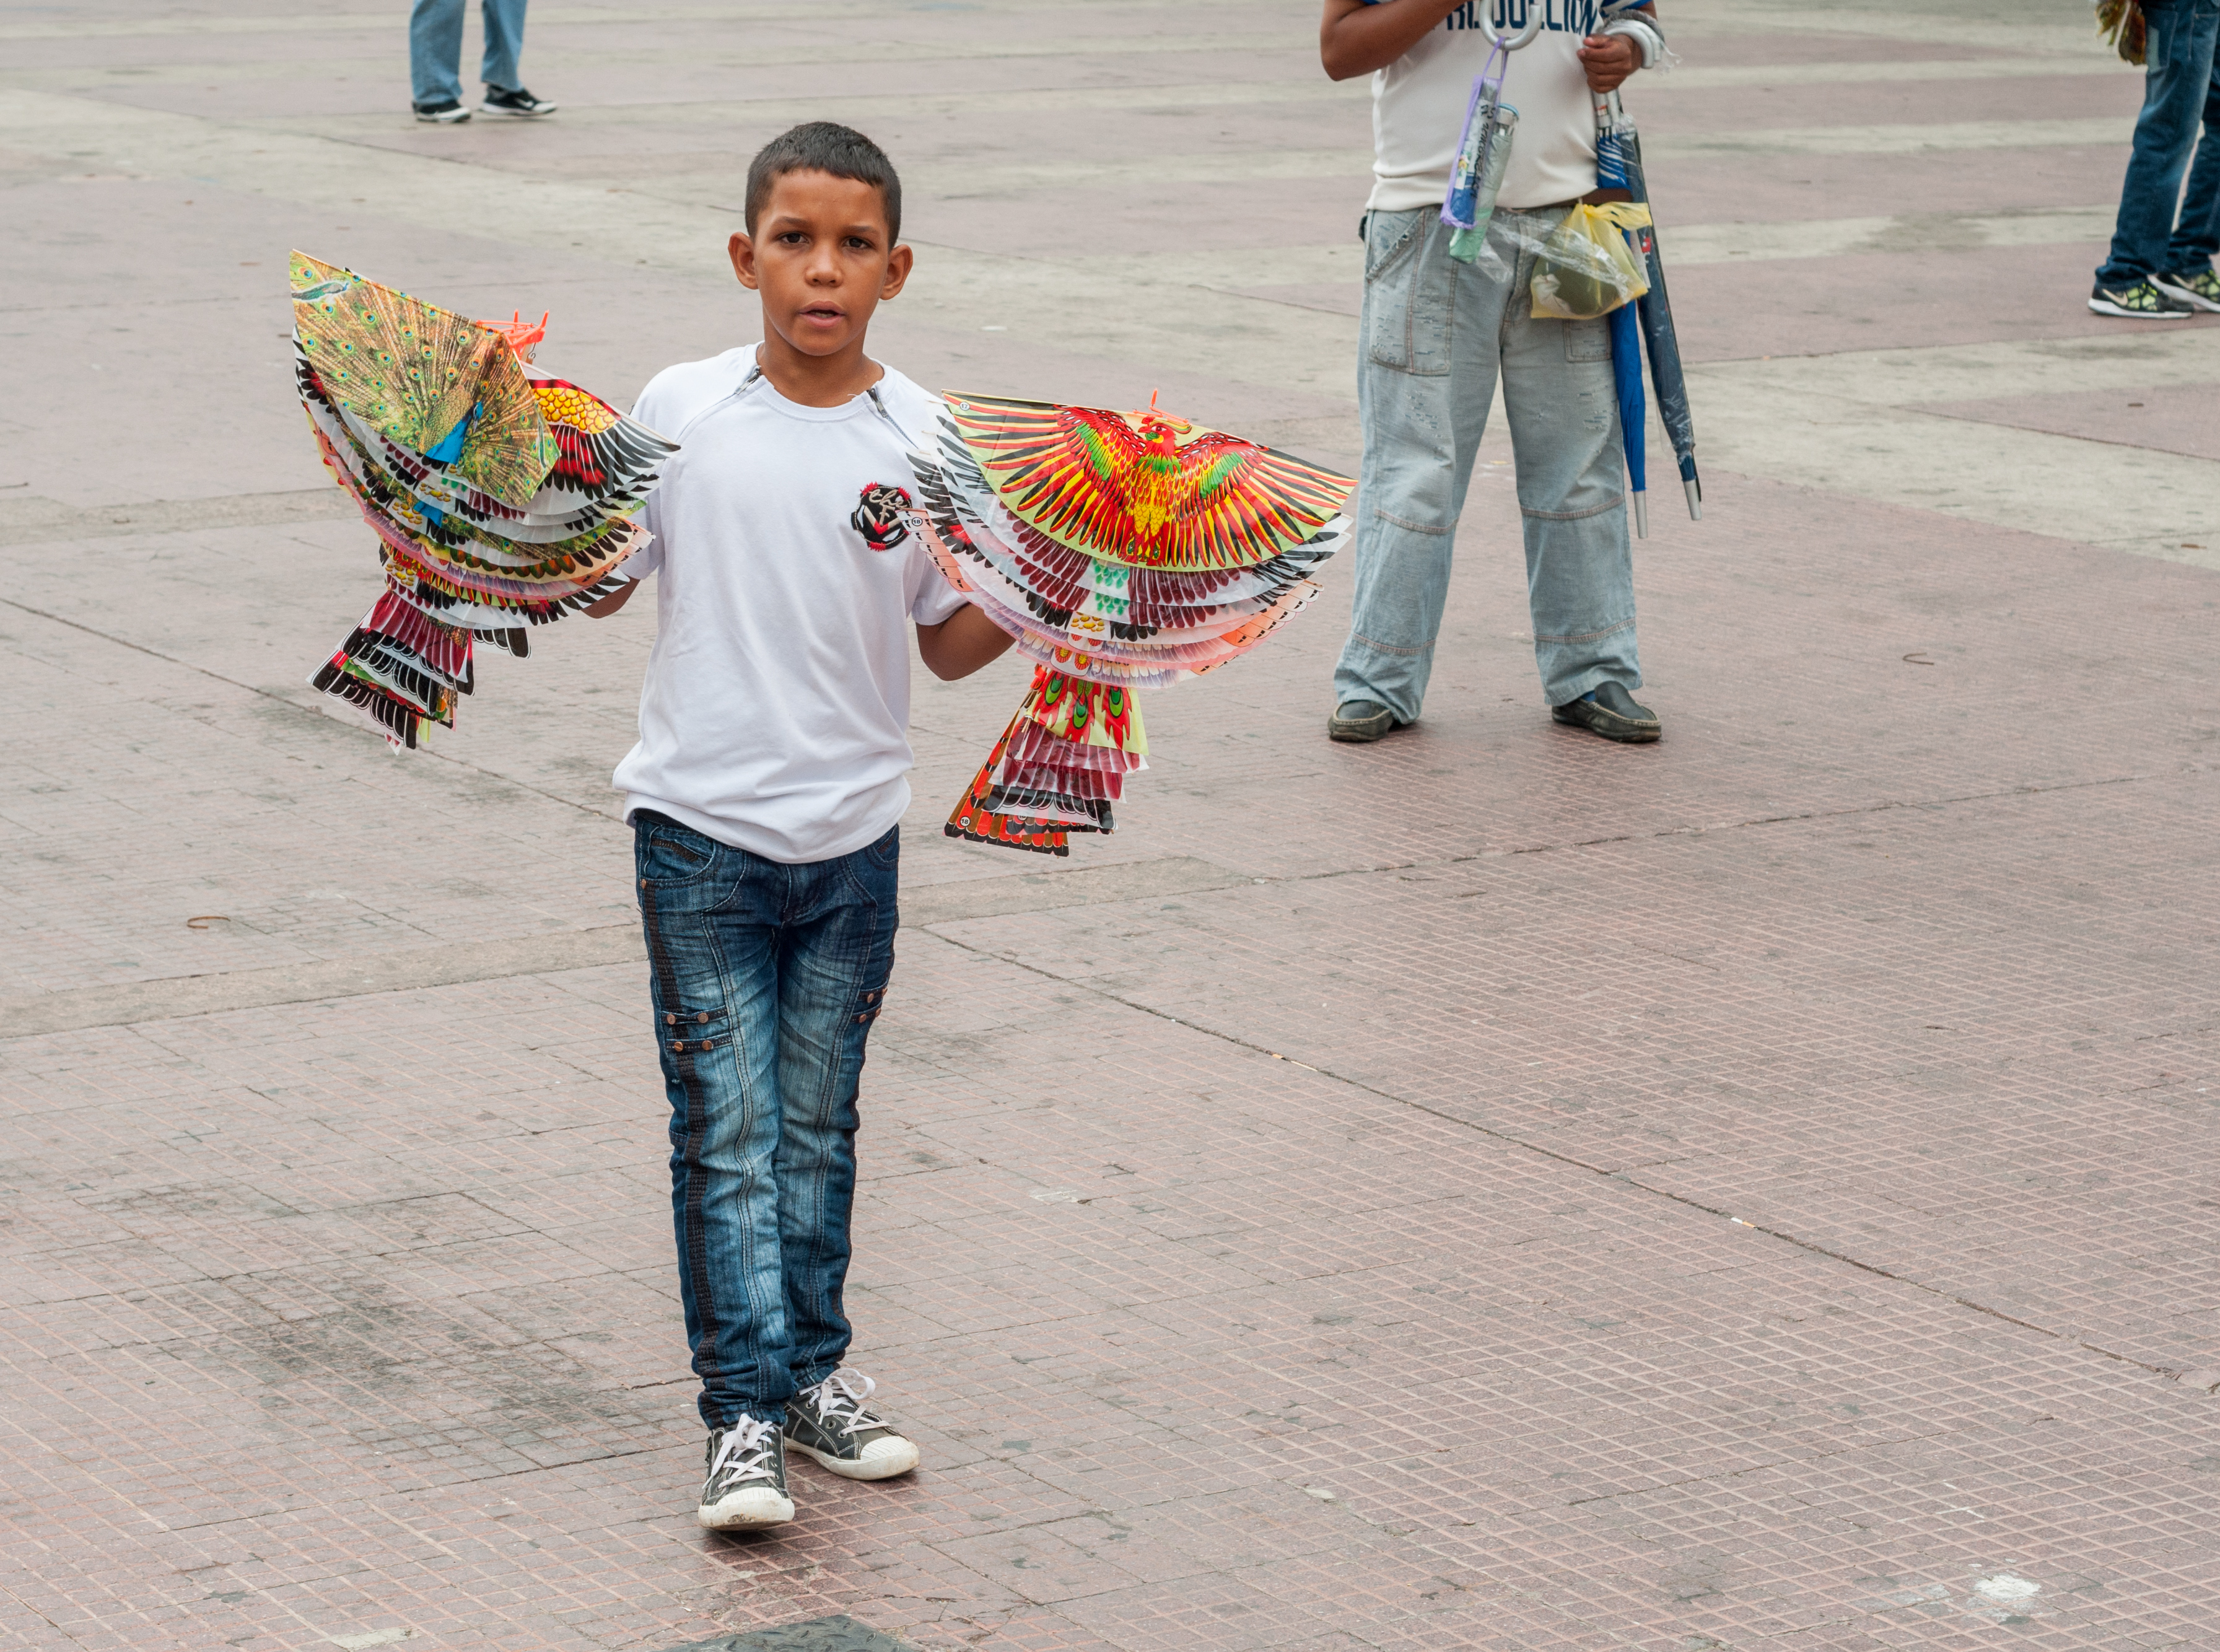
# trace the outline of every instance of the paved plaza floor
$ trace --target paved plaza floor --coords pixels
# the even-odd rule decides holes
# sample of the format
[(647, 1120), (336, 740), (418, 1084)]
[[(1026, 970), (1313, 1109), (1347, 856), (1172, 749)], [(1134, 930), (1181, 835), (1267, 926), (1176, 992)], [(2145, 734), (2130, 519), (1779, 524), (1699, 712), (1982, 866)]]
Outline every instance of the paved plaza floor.
[(2073, 0), (1667, 0), (1682, 68), (1637, 84), (1709, 483), (1700, 525), (1662, 490), (1637, 562), (1654, 748), (1619, 748), (1550, 724), (1534, 680), (1506, 442), (1486, 446), (1425, 720), (1375, 747), (1323, 738), (1351, 573), (1255, 658), (1149, 701), (1153, 757), (1111, 837), (1054, 862), (945, 840), (939, 826), (1020, 692), (1018, 662), (920, 692), (899, 965), (865, 1072), (852, 1354), (926, 1453), (914, 1479), (857, 1487), (800, 1465), (794, 1526), (735, 1541), (694, 1524), (702, 1451), (671, 1261), (662, 1100), (612, 766), (627, 746), (652, 614), (567, 624), (487, 666), (453, 735), (398, 757), (305, 685), (377, 587), (370, 536), (321, 474), (289, 384), (285, 255), (295, 246), (477, 314), (553, 313), (544, 362), (620, 401), (658, 368), (756, 335), (722, 259), (751, 151), (798, 118), (852, 121), (903, 166), (918, 277), (875, 332), (876, 352), (927, 385), (1178, 410), (1351, 468), (1368, 93), (1319, 73), (1313, 0), (689, 0), (535, 5), (523, 65), (555, 118), (433, 129), (408, 119), (401, 0), (0, 2), (0, 674), (9, 717), (0, 820), (0, 1647), (33, 1649), (892, 1647), (1007, 1652), (2220, 1647), (2220, 862), (2213, 637), (2220, 602), (2220, 318), (2145, 327), (2086, 313), (2140, 90)]

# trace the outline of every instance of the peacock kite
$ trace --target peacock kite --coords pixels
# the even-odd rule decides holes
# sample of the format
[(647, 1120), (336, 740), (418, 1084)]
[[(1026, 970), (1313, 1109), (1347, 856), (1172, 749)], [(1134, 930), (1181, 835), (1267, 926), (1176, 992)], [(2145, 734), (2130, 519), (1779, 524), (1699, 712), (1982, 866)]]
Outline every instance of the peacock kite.
[(1317, 595), (1308, 574), (1338, 547), (1352, 481), (1275, 451), (1151, 408), (1132, 413), (955, 393), (945, 396), (932, 450), (911, 455), (920, 493), (911, 516), (936, 564), (1037, 665), (1027, 695), (945, 827), (947, 835), (1063, 856), (1070, 832), (1109, 832), (1125, 776), (1145, 767), (1147, 741), (1133, 692), (1213, 670), (1251, 649)]
[(525, 656), (531, 627), (552, 622), (618, 589), (617, 567), (651, 538), (637, 517), (674, 445), (579, 387), (531, 365), (546, 323), (478, 323), (296, 252), (290, 259), (296, 386), (323, 460), (377, 535), (386, 583), (376, 603), (310, 683), (363, 712), (396, 746), (417, 747), (432, 723), (452, 727), (458, 696), (472, 692), (475, 642)]

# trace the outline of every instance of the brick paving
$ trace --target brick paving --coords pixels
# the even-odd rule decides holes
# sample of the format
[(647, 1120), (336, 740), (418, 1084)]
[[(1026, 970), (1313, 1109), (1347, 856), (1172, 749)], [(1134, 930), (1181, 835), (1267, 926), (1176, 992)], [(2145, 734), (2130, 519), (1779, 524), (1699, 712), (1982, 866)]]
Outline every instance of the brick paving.
[[(28, 233), (0, 249), (0, 334), (51, 404), (0, 442), (1, 667), (16, 715), (0, 810), (0, 1012), (70, 994), (69, 1029), (0, 1041), (0, 1644), (30, 1649), (764, 1647), (1110, 1649), (2163, 1648), (2220, 1647), (2220, 1302), (2213, 716), (2200, 690), (2220, 573), (2013, 527), (2005, 460), (1933, 499), (1816, 489), (1792, 473), (1712, 470), (1706, 522), (1660, 521), (1639, 559), (1645, 663), (1666, 741), (1626, 751), (1550, 726), (1536, 703), (1501, 445), (1488, 447), (1425, 722), (1369, 749), (1320, 738), (1348, 579), (1257, 658), (1150, 702), (1154, 757), (1116, 835), (1051, 868), (933, 835), (1019, 689), (1015, 667), (920, 690), (907, 932), (865, 1076), (854, 1355), (926, 1449), (914, 1481), (858, 1487), (798, 1466), (799, 1521), (774, 1537), (709, 1538), (691, 1520), (700, 1453), (670, 1255), (660, 1095), (635, 963), (535, 967), (531, 949), (630, 921), (627, 846), (605, 777), (627, 741), (645, 626), (561, 627), (527, 663), (496, 662), (455, 738), (409, 761), (318, 710), (298, 678), (373, 580), (359, 529), (316, 513), (317, 472), (284, 396), (276, 262), (295, 240), (489, 309), (536, 296), (575, 320), (567, 367), (614, 393), (745, 327), (725, 288), (667, 251), (769, 131), (826, 104), (914, 159), (914, 237), (964, 275), (889, 313), (887, 353), (925, 381), (1125, 400), (1140, 389), (1346, 462), (1351, 286), (1260, 255), (1341, 240), (1362, 195), (1363, 102), (1318, 89), (1306, 8), (1124, 8), (840, 9), (644, 8), (626, 28), (541, 7), (526, 72), (566, 109), (547, 127), (427, 134), (400, 120), (396, 18), (94, 4), (0, 15), (0, 179)], [(1686, 6), (1688, 65), (1805, 78), (1660, 95), (1642, 111), (1697, 222), (2090, 206), (2117, 182), (2117, 142), (1892, 154), (1737, 151), (1741, 132), (2130, 116), (2134, 88), (2030, 27), (1990, 42), (1975, 8), (1829, 15), (1830, 32), (1717, 0)], [(1695, 264), (1675, 282), (1699, 358), (1942, 347), (1904, 395), (2017, 431), (2105, 488), (2106, 395), (2187, 409), (2136, 447), (2212, 476), (2195, 375), (2211, 327), (2140, 335), (2088, 390), (1961, 388), (1949, 346), (2083, 349), (2081, 243)], [(620, 188), (638, 238), (557, 248), (526, 214), (446, 236), (296, 167), (305, 143), (352, 145), (365, 192), (429, 154), (477, 180), (555, 172), (581, 222)], [(340, 996), (160, 1014), (166, 986), (357, 960), (365, 984)], [(84, 466), (121, 363), (203, 409)], [(1194, 348), (1168, 359), (1145, 273), (1090, 274), (1086, 258), (1194, 252)], [(521, 962), (435, 987), (407, 977), (475, 941)], [(140, 117), (202, 142), (188, 172), (129, 152)], [(1096, 307), (1045, 330), (1035, 290), (1093, 280)], [(1171, 182), (1118, 170), (1153, 144)], [(1021, 282), (985, 253), (1038, 254)]]

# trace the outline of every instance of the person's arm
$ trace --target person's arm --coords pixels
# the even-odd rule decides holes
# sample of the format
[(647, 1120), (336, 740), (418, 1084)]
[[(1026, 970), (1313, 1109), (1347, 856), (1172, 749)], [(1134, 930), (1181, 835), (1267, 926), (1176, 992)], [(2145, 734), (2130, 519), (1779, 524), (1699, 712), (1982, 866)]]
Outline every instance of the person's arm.
[(1401, 57), (1462, 3), (1464, 0), (1383, 0), (1378, 4), (1364, 0), (1325, 0), (1320, 31), (1321, 62), (1330, 78), (1338, 82), (1381, 69)]
[(917, 624), (916, 630), (920, 653), (928, 669), (938, 677), (947, 682), (967, 676), (1002, 655), (1014, 640), (988, 619), (978, 608), (968, 602), (948, 619), (935, 625)]
[[(1463, 3), (1463, 0), (1325, 0), (1320, 34), (1321, 62), (1331, 79), (1342, 81), (1382, 68), (1399, 59)], [(1598, 34), (1587, 37), (1579, 54), (1592, 90), (1599, 95), (1614, 90), (1643, 65), (1641, 48), (1624, 36)], [(1654, 5), (1638, 9), (1655, 16)]]
[(641, 582), (636, 579), (629, 579), (615, 591), (580, 610), (589, 618), (598, 619), (612, 616), (624, 607)]

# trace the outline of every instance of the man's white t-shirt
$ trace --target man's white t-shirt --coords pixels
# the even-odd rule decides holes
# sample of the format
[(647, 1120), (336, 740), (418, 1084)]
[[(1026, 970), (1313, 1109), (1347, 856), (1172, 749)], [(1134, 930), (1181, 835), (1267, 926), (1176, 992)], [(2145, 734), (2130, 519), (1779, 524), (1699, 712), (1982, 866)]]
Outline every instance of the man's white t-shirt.
[(1443, 204), (1475, 81), (1482, 72), (1491, 52), (1478, 15), (1485, 6), (1499, 33), (1507, 38), (1527, 22), (1530, 6), (1543, 11), (1543, 28), (1526, 46), (1508, 54), (1502, 98), (1519, 114), (1499, 196), (1500, 206), (1533, 209), (1575, 199), (1597, 188), (1594, 107), (1577, 52), (1602, 23), (1598, 0), (1467, 0), (1400, 58), (1373, 75), (1375, 180), (1367, 210), (1400, 211)]
[(755, 368), (756, 346), (662, 371), (642, 391), (633, 415), (681, 445), (645, 507), (653, 543), (622, 567), (636, 579), (658, 572), (658, 633), (641, 694), (639, 742), (617, 767), (612, 785), (627, 795), (627, 813), (656, 809), (719, 841), (783, 863), (811, 863), (848, 854), (876, 840), (898, 821), (908, 803), (909, 623), (939, 624), (964, 604), (895, 512), (915, 490), (907, 453), (929, 438), (938, 400), (890, 368), (871, 390), (833, 408), (802, 406), (784, 399)]

